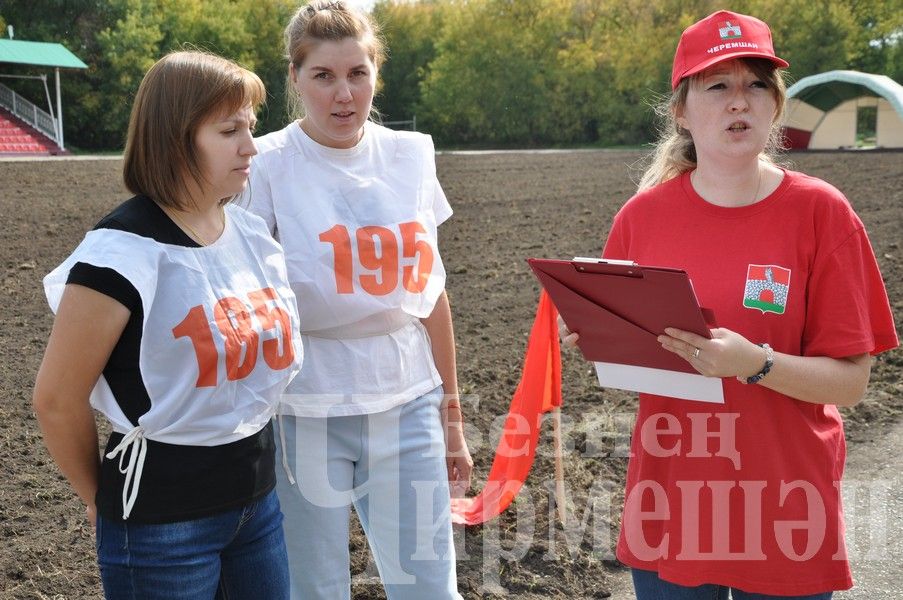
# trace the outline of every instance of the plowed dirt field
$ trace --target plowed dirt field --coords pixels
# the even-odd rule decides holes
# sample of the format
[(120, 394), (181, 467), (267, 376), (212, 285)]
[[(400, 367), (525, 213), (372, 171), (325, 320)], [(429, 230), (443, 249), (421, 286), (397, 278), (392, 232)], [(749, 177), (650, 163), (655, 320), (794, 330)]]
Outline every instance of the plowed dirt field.
[[(476, 462), (475, 487), (485, 481), (499, 431), (518, 377), (539, 290), (524, 258), (599, 254), (612, 216), (635, 188), (637, 152), (596, 151), (542, 154), (517, 153), (438, 156), (439, 175), (456, 215), (439, 230), (457, 334), (459, 371), (471, 448)], [(76, 498), (47, 455), (31, 406), (31, 388), (53, 320), (41, 290), (41, 278), (62, 260), (99, 218), (128, 196), (120, 183), (118, 160), (0, 162), (0, 300), (6, 308), (0, 313), (0, 536), (0, 598), (102, 598), (93, 549), (93, 533)], [(526, 488), (510, 510), (489, 525), (458, 531), (460, 590), (466, 599), (500, 596), (531, 599), (605, 598), (612, 589), (613, 576), (620, 568), (613, 558), (626, 461), (624, 456), (635, 400), (630, 394), (599, 389), (587, 363), (571, 350), (563, 354), (565, 477), (572, 518), (567, 529), (550, 520), (549, 484), (553, 478), (550, 423), (545, 424), (539, 454)], [(846, 194), (866, 225), (886, 281), (898, 328), (903, 321), (903, 153), (885, 152), (790, 154), (786, 159), (790, 166), (831, 182)], [(868, 394), (860, 405), (844, 412), (850, 442), (868, 440), (877, 427), (900, 416), (902, 351), (896, 350), (876, 358)], [(357, 530), (352, 540), (355, 598), (383, 598), (362, 534)]]

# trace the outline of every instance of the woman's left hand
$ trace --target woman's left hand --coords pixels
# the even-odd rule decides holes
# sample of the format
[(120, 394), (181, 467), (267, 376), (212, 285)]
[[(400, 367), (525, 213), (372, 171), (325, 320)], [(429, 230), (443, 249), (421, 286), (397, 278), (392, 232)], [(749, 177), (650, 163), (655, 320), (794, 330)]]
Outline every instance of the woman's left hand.
[(723, 328), (711, 329), (712, 338), (708, 339), (693, 333), (673, 328), (665, 328), (665, 335), (660, 335), (657, 339), (663, 348), (674, 353), (688, 361), (693, 368), (703, 375), (711, 377), (749, 377), (758, 372), (765, 363), (765, 350), (734, 331)]
[(463, 423), (459, 421), (448, 421), (448, 413), (443, 413), (443, 424), (446, 436), (446, 460), (450, 493), (452, 498), (463, 497), (470, 487), (473, 463), (463, 431)]

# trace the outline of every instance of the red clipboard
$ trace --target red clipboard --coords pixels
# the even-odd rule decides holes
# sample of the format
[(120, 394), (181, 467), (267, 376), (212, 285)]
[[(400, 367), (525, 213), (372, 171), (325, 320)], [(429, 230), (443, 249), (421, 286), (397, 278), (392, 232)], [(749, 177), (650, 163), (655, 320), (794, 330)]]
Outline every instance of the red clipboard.
[(529, 265), (551, 298), (569, 329), (580, 334), (577, 344), (586, 359), (593, 362), (612, 363), (698, 374), (684, 359), (663, 349), (656, 338), (670, 326), (711, 338), (709, 328), (715, 326), (713, 312), (700, 308), (687, 272), (678, 269), (636, 265), (627, 261), (528, 259)]

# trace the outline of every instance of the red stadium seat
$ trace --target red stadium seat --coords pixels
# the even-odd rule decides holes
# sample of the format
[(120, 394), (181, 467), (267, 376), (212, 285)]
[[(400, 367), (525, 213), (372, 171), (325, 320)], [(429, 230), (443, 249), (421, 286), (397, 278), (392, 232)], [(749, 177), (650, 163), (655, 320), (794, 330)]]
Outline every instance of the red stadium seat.
[(5, 109), (0, 108), (0, 155), (30, 154), (31, 155), (38, 154), (55, 155), (63, 153), (52, 139), (21, 121)]

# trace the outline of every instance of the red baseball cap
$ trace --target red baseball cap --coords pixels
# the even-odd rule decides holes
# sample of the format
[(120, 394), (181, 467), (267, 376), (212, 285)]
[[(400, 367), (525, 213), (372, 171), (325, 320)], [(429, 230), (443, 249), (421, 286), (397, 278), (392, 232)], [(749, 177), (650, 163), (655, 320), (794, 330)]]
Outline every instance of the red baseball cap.
[(790, 64), (775, 55), (770, 30), (767, 24), (757, 18), (728, 11), (718, 11), (690, 26), (682, 34), (674, 58), (672, 73), (672, 89), (676, 89), (681, 79), (699, 72), (718, 62), (743, 57), (755, 57), (769, 59), (778, 67), (787, 68)]

